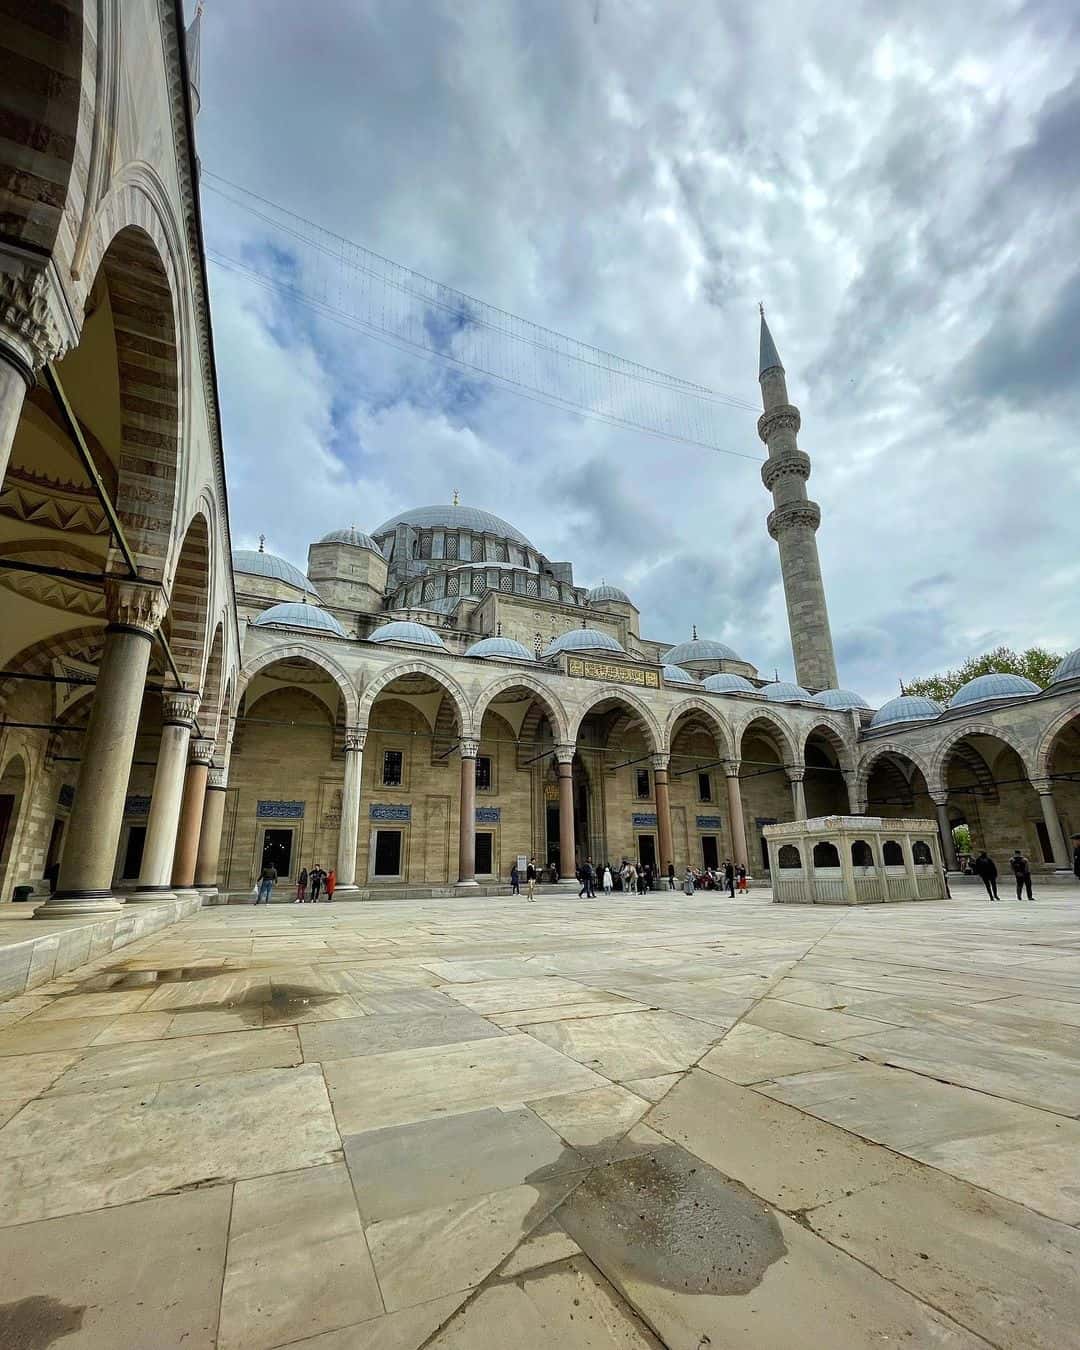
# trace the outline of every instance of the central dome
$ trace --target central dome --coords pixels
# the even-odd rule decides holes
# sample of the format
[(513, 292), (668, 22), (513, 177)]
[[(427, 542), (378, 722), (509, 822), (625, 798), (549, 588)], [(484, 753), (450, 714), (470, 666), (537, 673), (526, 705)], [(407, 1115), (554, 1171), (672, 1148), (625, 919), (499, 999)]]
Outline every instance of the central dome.
[(492, 513), (479, 508), (449, 504), (442, 504), (415, 508), (401, 513), (381, 524), (371, 533), (377, 538), (394, 531), (399, 524), (404, 524), (417, 528), (445, 528), (453, 530), (468, 530), (475, 533), (495, 535), (528, 547), (533, 547), (529, 540), (511, 524)]

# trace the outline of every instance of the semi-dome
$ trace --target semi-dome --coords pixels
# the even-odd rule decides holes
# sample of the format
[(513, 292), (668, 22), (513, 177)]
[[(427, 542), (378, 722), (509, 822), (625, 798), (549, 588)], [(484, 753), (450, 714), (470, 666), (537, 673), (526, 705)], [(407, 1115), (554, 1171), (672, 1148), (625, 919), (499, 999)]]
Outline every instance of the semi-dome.
[(288, 602), (275, 605), (258, 615), (253, 621), (252, 627), (281, 627), (306, 630), (344, 638), (346, 634), (337, 618), (319, 607), (301, 602)]
[(439, 635), (432, 629), (422, 624), (411, 621), (391, 621), (381, 626), (368, 635), (368, 641), (379, 643), (389, 642), (434, 647), (445, 650), (445, 645)]
[(709, 691), (718, 693), (747, 692), (753, 693), (757, 692), (756, 688), (746, 677), (732, 673), (716, 673), (707, 677), (703, 682), (703, 688)]
[(872, 717), (870, 725), (874, 728), (897, 723), (928, 720), (938, 717), (943, 710), (940, 704), (928, 697), (916, 695), (900, 695), (886, 702)]
[(313, 596), (318, 594), (314, 586), (308, 578), (300, 569), (279, 556), (259, 550), (240, 549), (232, 551), (232, 565), (234, 573), (238, 573), (263, 577), (284, 582)]
[(1080, 647), (1065, 656), (1057, 668), (1051, 680), (1051, 684), (1080, 678)]
[(682, 666), (691, 661), (740, 661), (741, 659), (734, 650), (725, 644), (718, 641), (696, 638), (677, 645), (663, 655), (663, 662)]
[(592, 604), (611, 602), (629, 604), (633, 603), (625, 592), (620, 588), (607, 584), (602, 584), (588, 591), (587, 600)]
[(870, 706), (862, 696), (852, 691), (840, 689), (825, 689), (814, 695), (811, 700), (820, 706), (836, 711), (859, 710), (869, 710)]
[(692, 674), (678, 666), (665, 663), (663, 667), (663, 680), (668, 683), (691, 684), (696, 686), (698, 682)]
[(324, 544), (341, 543), (356, 547), (367, 549), (381, 555), (382, 551), (377, 543), (371, 536), (352, 527), (332, 531), (321, 538), (317, 543)]
[(445, 528), (453, 530), (465, 530), (509, 539), (532, 548), (529, 540), (513, 526), (493, 513), (478, 508), (452, 504), (442, 504), (411, 509), (394, 516), (376, 528), (372, 533), (377, 538), (393, 532), (399, 524), (405, 524), (417, 529)]
[(523, 644), (511, 638), (502, 636), (494, 636), (479, 640), (465, 651), (466, 656), (487, 658), (500, 657), (522, 660), (533, 660), (533, 656)]
[(609, 651), (624, 654), (624, 650), (615, 638), (604, 632), (586, 627), (569, 630), (556, 638), (548, 645), (543, 654), (547, 657), (566, 651)]
[(951, 698), (947, 706), (951, 709), (995, 699), (1029, 695), (1040, 692), (1040, 687), (1032, 681), (1016, 674), (996, 672), (992, 672), (974, 678), (963, 685)]
[(765, 698), (771, 701), (811, 701), (812, 697), (808, 690), (792, 682), (776, 681), (762, 687), (759, 691)]

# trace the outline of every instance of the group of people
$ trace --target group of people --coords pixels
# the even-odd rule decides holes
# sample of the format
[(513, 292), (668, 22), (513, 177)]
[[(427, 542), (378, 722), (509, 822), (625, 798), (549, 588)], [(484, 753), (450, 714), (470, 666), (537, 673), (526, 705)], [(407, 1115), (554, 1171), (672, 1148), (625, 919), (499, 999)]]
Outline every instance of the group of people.
[[(715, 890), (726, 889), (733, 898), (737, 890), (745, 891), (747, 887), (747, 869), (726, 859), (722, 868), (708, 868), (701, 870), (688, 866), (680, 883), (673, 864), (669, 863), (664, 874), (650, 862), (636, 862), (625, 859), (618, 866), (607, 862), (600, 866), (587, 857), (575, 871), (580, 885), (579, 898), (595, 898), (598, 885), (605, 895), (618, 891), (627, 894), (645, 894), (655, 890), (682, 891), (689, 896), (699, 889)], [(537, 882), (545, 880), (545, 869), (530, 858), (524, 873), (527, 898), (533, 901)], [(511, 895), (521, 894), (522, 873), (516, 860), (510, 871)], [(557, 880), (557, 870), (552, 866), (552, 881)]]
[(302, 869), (297, 878), (297, 894), (293, 903), (318, 903), (320, 894), (325, 893), (327, 901), (332, 900), (336, 884), (336, 873), (332, 867), (328, 872), (318, 864), (309, 869)]
[[(1025, 891), (1028, 902), (1033, 900), (1032, 887), (1032, 877), (1029, 859), (1019, 850), (1015, 850), (1009, 860), (1009, 865), (1014, 877), (1017, 901), (1022, 901)], [(983, 881), (990, 901), (1000, 901), (997, 887), (998, 869), (992, 858), (983, 849), (972, 862), (970, 870)]]

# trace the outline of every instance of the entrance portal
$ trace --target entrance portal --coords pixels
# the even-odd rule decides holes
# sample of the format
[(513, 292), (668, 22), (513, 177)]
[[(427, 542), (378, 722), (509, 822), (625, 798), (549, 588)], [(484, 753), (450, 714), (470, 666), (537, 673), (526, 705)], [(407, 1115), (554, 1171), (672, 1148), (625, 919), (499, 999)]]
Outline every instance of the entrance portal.
[(291, 828), (269, 828), (264, 831), (261, 868), (273, 867), (277, 872), (280, 879), (290, 876), (294, 833)]

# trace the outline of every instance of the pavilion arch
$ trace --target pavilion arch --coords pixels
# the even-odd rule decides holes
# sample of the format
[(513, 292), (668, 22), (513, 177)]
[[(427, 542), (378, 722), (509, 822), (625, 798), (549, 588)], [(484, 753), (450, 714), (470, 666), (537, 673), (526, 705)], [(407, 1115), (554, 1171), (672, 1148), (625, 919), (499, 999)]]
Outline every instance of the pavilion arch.
[(826, 742), (836, 756), (839, 767), (845, 772), (854, 771), (855, 759), (851, 743), (832, 722), (822, 719), (809, 728), (802, 736), (802, 753), (801, 758), (805, 763), (805, 752), (811, 737), (816, 735)]
[(751, 729), (764, 727), (768, 730), (764, 740), (772, 738), (776, 749), (784, 766), (794, 766), (803, 764), (802, 755), (789, 727), (768, 708), (758, 708), (744, 718), (740, 725), (733, 729), (736, 759), (742, 760), (743, 744), (747, 734)]
[(11, 885), (14, 880), (13, 867), (18, 866), (21, 840), (28, 804), (32, 800), (34, 781), (33, 769), (34, 755), (27, 745), (19, 742), (6, 746), (0, 773), (0, 796), (12, 796), (12, 806), (0, 842), (0, 884), (3, 888), (0, 898), (9, 898)]
[(526, 673), (509, 674), (483, 690), (472, 709), (472, 724), (478, 736), (481, 730), (484, 715), (490, 708), (499, 695), (519, 688), (532, 694), (535, 702), (541, 705), (550, 724), (557, 743), (567, 743), (569, 739), (569, 720), (566, 710), (557, 696), (535, 677)]
[(673, 707), (667, 718), (664, 730), (664, 743), (669, 751), (673, 745), (682, 719), (692, 714), (697, 714), (715, 738), (720, 748), (721, 757), (730, 760), (735, 758), (733, 741), (731, 729), (715, 707), (705, 699), (698, 697), (689, 697), (681, 701)]
[(456, 715), (459, 734), (465, 736), (473, 734), (473, 725), (469, 701), (459, 683), (437, 667), (422, 661), (405, 661), (400, 664), (385, 669), (365, 686), (359, 701), (355, 724), (362, 728), (367, 727), (373, 705), (378, 696), (397, 680), (409, 675), (424, 676), (440, 687), (450, 701)]
[(1080, 709), (1075, 704), (1058, 715), (1044, 730), (1033, 755), (1033, 761), (1036, 779), (1045, 779), (1049, 777), (1055, 748), (1059, 737), (1074, 723), (1080, 723)]
[(1029, 749), (1009, 730), (992, 723), (966, 723), (951, 730), (935, 749), (930, 765), (930, 773), (927, 777), (928, 788), (932, 794), (946, 794), (948, 790), (947, 779), (948, 764), (959, 741), (975, 737), (985, 737), (996, 741), (1014, 751), (1019, 759), (1024, 774), (1031, 780), (1033, 776)]
[(241, 671), (236, 691), (237, 704), (255, 676), (268, 667), (279, 662), (291, 659), (303, 659), (324, 670), (338, 686), (344, 704), (347, 723), (351, 726), (359, 725), (359, 707), (356, 689), (342, 668), (331, 658), (313, 644), (297, 642), (271, 648), (245, 665)]
[(857, 794), (861, 801), (865, 801), (867, 797), (869, 782), (875, 766), (884, 758), (900, 759), (907, 762), (920, 772), (927, 786), (930, 780), (929, 764), (920, 753), (903, 744), (890, 741), (874, 744), (865, 752), (859, 761), (856, 772)]
[(620, 703), (625, 707), (633, 710), (644, 729), (651, 753), (661, 753), (667, 749), (663, 731), (651, 710), (637, 695), (620, 686), (600, 686), (588, 696), (584, 704), (575, 711), (570, 720), (568, 741), (576, 743), (583, 720), (603, 704)]

